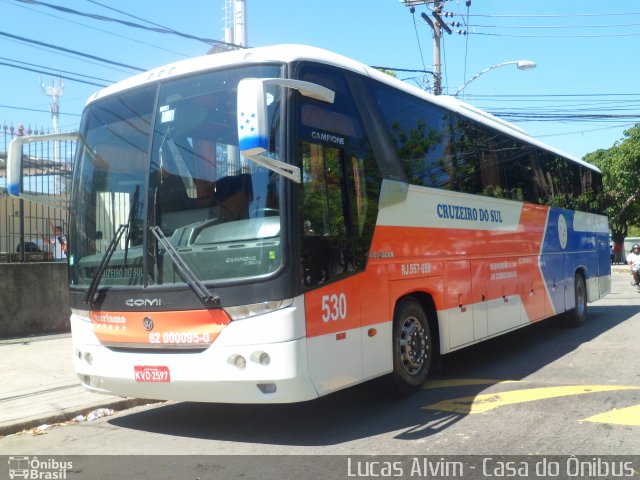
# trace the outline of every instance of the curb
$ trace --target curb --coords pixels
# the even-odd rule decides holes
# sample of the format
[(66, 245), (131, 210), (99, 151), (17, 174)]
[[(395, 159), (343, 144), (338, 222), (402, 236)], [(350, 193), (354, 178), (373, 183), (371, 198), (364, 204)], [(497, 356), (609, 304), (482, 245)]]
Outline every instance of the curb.
[(0, 426), (0, 438), (22, 432), (39, 426), (45, 424), (53, 425), (53, 424), (66, 422), (71, 420), (79, 415), (87, 415), (92, 411), (101, 408), (108, 408), (116, 411), (120, 411), (143, 405), (158, 403), (164, 403), (164, 400), (160, 400), (129, 398), (123, 398), (119, 400), (112, 400), (100, 401), (78, 407), (69, 408), (20, 421), (13, 423), (6, 423)]

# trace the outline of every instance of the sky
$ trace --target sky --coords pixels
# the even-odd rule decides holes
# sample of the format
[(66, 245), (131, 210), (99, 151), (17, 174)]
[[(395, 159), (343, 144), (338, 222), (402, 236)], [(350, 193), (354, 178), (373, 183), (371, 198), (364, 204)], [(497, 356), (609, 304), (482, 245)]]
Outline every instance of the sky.
[[(578, 158), (598, 149), (607, 149), (623, 138), (623, 132), (640, 120), (640, 62), (636, 61), (640, 37), (640, 4), (633, 0), (621, 0), (612, 3), (580, 0), (473, 0), (468, 8), (463, 0), (444, 1), (443, 11), (455, 14), (444, 21), (460, 23), (451, 35), (444, 33), (441, 47), (444, 94), (452, 94), (478, 73), (486, 71), (466, 85), (461, 94), (465, 101), (515, 123), (535, 138)], [(77, 130), (87, 97), (104, 86), (127, 78), (135, 73), (206, 53), (211, 45), (205, 41), (147, 30), (160, 26), (203, 39), (223, 40), (224, 0), (22, 0), (0, 0), (0, 130), (21, 124), (34, 130), (51, 128), (50, 99), (43, 90), (61, 86), (56, 75), (67, 77), (60, 102), (60, 128), (65, 131)], [(369, 65), (400, 69), (433, 71), (433, 30), (420, 16), (424, 12), (431, 16), (432, 4), (416, 6), (413, 14), (402, 0), (246, 0), (248, 46), (262, 46), (283, 43), (307, 44), (331, 50)], [(432, 88), (432, 74), (397, 71), (398, 77), (423, 88)], [(490, 69), (493, 65), (527, 59), (536, 63), (536, 69), (518, 70), (513, 63)], [(131, 22), (148, 29), (124, 25), (120, 22)], [(64, 7), (73, 11), (61, 11), (50, 6)]]

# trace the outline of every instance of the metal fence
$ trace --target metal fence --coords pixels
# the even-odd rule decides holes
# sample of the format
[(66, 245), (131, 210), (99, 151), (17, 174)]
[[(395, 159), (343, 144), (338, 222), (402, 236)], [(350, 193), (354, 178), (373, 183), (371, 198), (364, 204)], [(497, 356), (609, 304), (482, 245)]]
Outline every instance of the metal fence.
[[(45, 134), (49, 131), (25, 129), (21, 127), (7, 126), (6, 121), (0, 128), (0, 263), (17, 262), (65, 260), (55, 257), (60, 257), (61, 248), (55, 232), (58, 226), (65, 236), (68, 232), (68, 209), (55, 207), (28, 200), (8, 196), (6, 190), (6, 163), (8, 147), (11, 140), (17, 136)], [(23, 145), (23, 156), (22, 191), (62, 206), (69, 200), (75, 148), (75, 142), (67, 141), (50, 141)]]

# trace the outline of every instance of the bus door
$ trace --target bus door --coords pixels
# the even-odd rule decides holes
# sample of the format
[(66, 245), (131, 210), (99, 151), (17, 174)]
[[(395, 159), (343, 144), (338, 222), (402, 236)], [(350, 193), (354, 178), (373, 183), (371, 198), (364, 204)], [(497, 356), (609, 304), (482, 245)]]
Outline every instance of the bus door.
[(518, 261), (517, 256), (491, 259), (487, 274), (487, 296), (489, 304), (488, 311), (488, 332), (490, 336), (513, 328), (521, 324), (521, 319), (520, 311), (521, 303), (519, 294)]
[(349, 216), (348, 187), (343, 150), (325, 145), (302, 142), (303, 180), (301, 213), (303, 225), (302, 250), (303, 281), (306, 287), (315, 287), (305, 295), (305, 305), (308, 345), (309, 370), (316, 389), (322, 394), (356, 383), (362, 378), (362, 348), (360, 334), (360, 299), (357, 277), (348, 275), (354, 271), (353, 250), (350, 239), (348, 222)]
[(450, 348), (458, 347), (470, 343), (474, 341), (474, 323), (473, 310), (471, 307), (471, 276), (470, 261), (466, 260), (455, 260), (446, 262), (445, 271), (445, 287), (447, 303), (447, 318)]
[(479, 340), (488, 336), (488, 319), (486, 289), (486, 276), (487, 268), (485, 260), (471, 260), (471, 267), (472, 296), (473, 322), (473, 326), (474, 340)]
[(299, 100), (297, 112), (298, 124), (296, 150), (302, 173), (298, 205), (301, 236), (300, 249), (308, 343), (309, 368), (314, 384), (320, 393), (326, 393), (380, 374), (391, 367), (391, 354), (380, 354), (389, 350), (390, 340), (382, 334), (370, 335), (375, 325), (389, 320), (387, 294), (367, 294), (376, 290), (376, 283), (381, 282), (381, 276), (364, 272), (376, 223), (381, 179), (374, 155), (344, 72), (326, 66), (307, 64), (300, 66), (299, 78), (330, 88), (336, 95), (334, 103), (329, 104), (306, 97)]

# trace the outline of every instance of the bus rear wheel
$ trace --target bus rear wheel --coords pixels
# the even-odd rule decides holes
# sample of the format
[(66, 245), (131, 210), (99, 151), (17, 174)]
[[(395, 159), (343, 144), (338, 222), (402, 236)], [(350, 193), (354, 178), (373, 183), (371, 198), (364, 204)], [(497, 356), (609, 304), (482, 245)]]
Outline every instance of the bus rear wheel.
[(581, 273), (575, 273), (574, 286), (575, 308), (567, 312), (567, 325), (571, 327), (577, 327), (581, 325), (585, 322), (587, 314), (587, 294), (586, 283), (584, 277)]
[(393, 326), (393, 372), (390, 377), (390, 383), (393, 388), (394, 392), (405, 395), (413, 393), (420, 390), (428, 375), (432, 358), (432, 343), (431, 334), (426, 313), (418, 301), (412, 298), (405, 298), (399, 302), (395, 308)]

